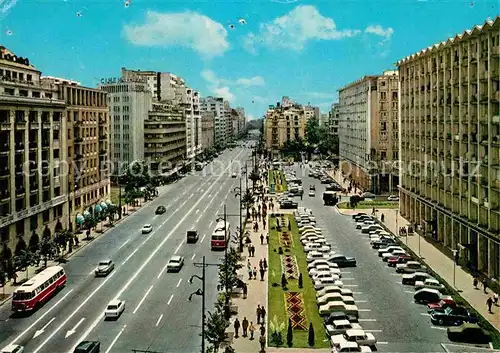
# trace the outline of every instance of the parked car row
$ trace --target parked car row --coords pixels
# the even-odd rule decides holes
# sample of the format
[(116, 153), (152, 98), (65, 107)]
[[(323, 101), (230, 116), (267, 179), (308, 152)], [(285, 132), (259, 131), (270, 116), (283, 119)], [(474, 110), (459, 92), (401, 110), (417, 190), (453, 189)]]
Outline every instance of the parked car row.
[(416, 303), (427, 304), (431, 323), (435, 325), (454, 326), (447, 329), (449, 340), (476, 343), (483, 343), (489, 339), (489, 335), (482, 328), (477, 325), (478, 319), (468, 308), (456, 304), (451, 296), (446, 295), (446, 287), (431, 275), (427, 268), (405, 251), (402, 247), (398, 245), (394, 236), (390, 234), (372, 217), (364, 213), (352, 215), (358, 229), (360, 229), (362, 234), (368, 234), (372, 248), (376, 249), (379, 257), (390, 267), (395, 268), (396, 272), (402, 274), (402, 285), (413, 286), (415, 291), (413, 297)]
[[(351, 266), (356, 266), (356, 260), (337, 253), (331, 250), (331, 246), (325, 238), (321, 228), (316, 227), (315, 218), (310, 210), (300, 207), (294, 214), (299, 230), (300, 240), (307, 255), (308, 267), (308, 272), (314, 284), (316, 291), (317, 303), (319, 312), (325, 319), (326, 330), (333, 348), (331, 352), (372, 352), (371, 347), (376, 345), (376, 338), (370, 333), (366, 333), (359, 324), (351, 324), (350, 320), (357, 321), (359, 312), (351, 290), (343, 288), (341, 268)], [(345, 316), (337, 320), (338, 312)]]
[(329, 175), (324, 167), (320, 165), (316, 165), (314, 166), (310, 164), (309, 169), (308, 176), (314, 178), (319, 179), (321, 183), (326, 185), (326, 190), (329, 191), (343, 191), (343, 189), (340, 184)]

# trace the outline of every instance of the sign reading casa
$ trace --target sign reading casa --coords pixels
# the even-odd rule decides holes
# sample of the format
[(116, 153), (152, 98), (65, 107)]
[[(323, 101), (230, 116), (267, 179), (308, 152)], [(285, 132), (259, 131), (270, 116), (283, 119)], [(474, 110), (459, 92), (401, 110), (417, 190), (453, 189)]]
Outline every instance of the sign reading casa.
[(146, 83), (146, 82), (145, 78), (139, 78), (141, 77), (133, 78), (128, 78), (126, 79), (122, 77), (110, 77), (108, 78), (101, 78), (100, 81), (101, 84), (112, 84), (127, 83), (131, 82), (138, 83)]

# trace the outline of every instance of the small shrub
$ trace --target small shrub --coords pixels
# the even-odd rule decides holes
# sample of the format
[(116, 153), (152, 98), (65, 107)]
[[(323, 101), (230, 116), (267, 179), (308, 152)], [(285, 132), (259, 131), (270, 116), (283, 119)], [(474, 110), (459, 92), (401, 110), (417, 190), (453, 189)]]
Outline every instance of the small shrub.
[(272, 345), (278, 347), (282, 346), (284, 342), (283, 337), (281, 332), (273, 331), (275, 332), (272, 332), (270, 339)]
[(299, 274), (298, 283), (298, 287), (302, 289), (303, 287), (303, 278), (302, 273)]
[(315, 343), (315, 338), (314, 329), (312, 323), (312, 321), (309, 326), (308, 335), (308, 342), (309, 346), (313, 347)]
[(288, 347), (292, 347), (293, 345), (293, 333), (291, 320), (290, 318), (288, 323), (287, 338), (287, 343)]

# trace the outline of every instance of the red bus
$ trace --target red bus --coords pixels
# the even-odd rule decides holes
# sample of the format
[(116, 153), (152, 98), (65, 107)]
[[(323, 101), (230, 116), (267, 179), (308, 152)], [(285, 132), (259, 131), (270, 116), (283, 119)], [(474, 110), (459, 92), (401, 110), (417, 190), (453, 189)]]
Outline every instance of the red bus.
[(212, 234), (211, 239), (211, 250), (224, 250), (228, 244), (229, 240), (230, 232), (230, 225), (227, 221), (226, 224), (223, 220), (218, 222)]
[(59, 290), (65, 286), (67, 281), (67, 277), (64, 269), (60, 266), (52, 266), (47, 268), (24, 283), (14, 291), (12, 301), (12, 310), (18, 312), (32, 311), (40, 306)]

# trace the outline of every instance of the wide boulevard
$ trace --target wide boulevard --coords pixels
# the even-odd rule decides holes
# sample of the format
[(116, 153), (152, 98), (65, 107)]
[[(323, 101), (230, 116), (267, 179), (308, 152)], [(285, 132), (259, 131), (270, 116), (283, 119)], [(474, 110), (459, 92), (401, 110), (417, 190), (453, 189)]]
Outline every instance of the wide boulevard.
[[(12, 342), (24, 346), (27, 353), (62, 353), (73, 352), (74, 347), (82, 340), (95, 340), (101, 342), (101, 352), (130, 352), (134, 349), (161, 352), (200, 352), (201, 297), (194, 296), (192, 301), (188, 301), (188, 296), (202, 286), (196, 279), (191, 285), (188, 280), (193, 274), (201, 275), (201, 269), (193, 265), (205, 256), (208, 263), (220, 263), (224, 253), (210, 251), (210, 237), (217, 219), (223, 213), (223, 204), (227, 205), (228, 220), (234, 233), (239, 223), (237, 216), (239, 199), (235, 195), (234, 188), (239, 186), (240, 178), (232, 178), (233, 171), (239, 174), (241, 168), (251, 156), (251, 149), (238, 147), (224, 152), (201, 172), (192, 173), (175, 183), (165, 187), (158, 197), (92, 242), (72, 257), (64, 266), (68, 276), (68, 285), (39, 310), (29, 317), (17, 318), (12, 315), (9, 302), (0, 308), (0, 348)], [(209, 311), (216, 298), (218, 276), (216, 266), (209, 266), (206, 271), (206, 300)], [(103, 314), (108, 302), (116, 298), (126, 301), (126, 310), (117, 321), (105, 321)], [(105, 278), (95, 278), (93, 272), (98, 261), (109, 258), (117, 264), (115, 270)], [(184, 255), (186, 263), (180, 273), (166, 273), (166, 265), (172, 255)], [(196, 244), (186, 244), (186, 230), (197, 229), (201, 236)], [(141, 235), (141, 227), (148, 223), (153, 225), (153, 233)], [(162, 215), (154, 215), (158, 205), (164, 205), (168, 211)]]

